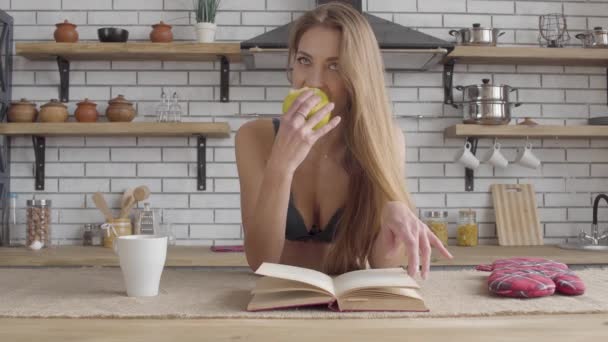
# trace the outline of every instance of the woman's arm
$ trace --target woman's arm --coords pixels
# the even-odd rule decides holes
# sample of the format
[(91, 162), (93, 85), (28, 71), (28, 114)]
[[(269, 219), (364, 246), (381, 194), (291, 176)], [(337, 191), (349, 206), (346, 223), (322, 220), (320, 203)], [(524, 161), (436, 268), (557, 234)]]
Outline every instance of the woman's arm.
[(236, 134), (235, 142), (237, 167), (239, 176), (241, 196), (241, 208), (246, 258), (251, 269), (256, 270), (264, 261), (278, 263), (282, 253), (285, 240), (285, 229), (287, 208), (293, 173), (271, 160), (265, 161), (264, 147), (257, 132), (263, 131), (268, 123), (263, 120), (258, 120), (245, 123)]
[(291, 185), (295, 171), (304, 160), (317, 140), (337, 126), (341, 120), (339, 116), (335, 116), (327, 124), (317, 129), (313, 129), (335, 107), (333, 103), (326, 104), (309, 118), (308, 114), (322, 99), (314, 94), (312, 90), (308, 90), (299, 95), (287, 112), (281, 116), (281, 123), (270, 149), (263, 145), (264, 134), (258, 134), (264, 131), (267, 121), (259, 120), (244, 124), (239, 130), (235, 139), (237, 166), (240, 181), (242, 221), (245, 235), (245, 252), (250, 267), (255, 270), (265, 261), (276, 263), (280, 261), (285, 240), (285, 230), (287, 210)]
[[(403, 243), (398, 239), (392, 236), (390, 236), (391, 232), (381, 230), (372, 248), (372, 251), (369, 262), (371, 268), (384, 268), (399, 267), (404, 264), (405, 248)], [(396, 142), (398, 149), (401, 174), (402, 176), (404, 173), (405, 163), (406, 159), (405, 140), (403, 133), (398, 125), (395, 123), (395, 130)], [(397, 249), (392, 255), (387, 256), (388, 251), (393, 251), (396, 247)], [(400, 242), (398, 247), (393, 245), (396, 241)]]

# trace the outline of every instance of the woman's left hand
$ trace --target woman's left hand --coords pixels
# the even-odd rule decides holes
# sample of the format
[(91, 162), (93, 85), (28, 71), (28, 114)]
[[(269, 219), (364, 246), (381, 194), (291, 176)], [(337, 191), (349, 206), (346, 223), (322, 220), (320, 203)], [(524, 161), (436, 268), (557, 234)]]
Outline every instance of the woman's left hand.
[(421, 221), (417, 217), (404, 202), (397, 201), (387, 202), (382, 211), (380, 237), (384, 243), (386, 249), (386, 258), (394, 257), (399, 251), (402, 244), (405, 244), (406, 251), (408, 258), (408, 273), (411, 277), (415, 275), (419, 267), (421, 256), (422, 270), (421, 275), (425, 280), (430, 268), (431, 246), (436, 247), (445, 258), (452, 259), (453, 257), (436, 235)]

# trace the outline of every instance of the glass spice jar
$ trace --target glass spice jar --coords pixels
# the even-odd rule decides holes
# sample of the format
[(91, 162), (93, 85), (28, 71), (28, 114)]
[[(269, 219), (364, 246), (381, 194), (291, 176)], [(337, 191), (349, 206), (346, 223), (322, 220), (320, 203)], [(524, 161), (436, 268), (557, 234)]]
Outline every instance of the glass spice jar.
[(92, 233), (92, 246), (102, 246), (103, 244), (103, 232), (101, 226), (101, 224), (96, 224), (98, 225), (93, 226)]
[(92, 246), (92, 236), (93, 238), (92, 224), (86, 224), (84, 225), (83, 240), (83, 246)]
[(476, 217), (476, 212), (471, 209), (459, 211), (459, 217), (457, 231), (457, 242), (459, 246), (478, 246), (478, 227)]
[(43, 248), (50, 247), (51, 245), (51, 201), (42, 199), (43, 200), (27, 200), (26, 203), (27, 207), (26, 212), (26, 246), (31, 249), (36, 250)]
[(424, 211), (424, 222), (431, 230), (442, 242), (446, 247), (448, 244), (448, 224), (447, 220), (448, 212), (446, 211)]

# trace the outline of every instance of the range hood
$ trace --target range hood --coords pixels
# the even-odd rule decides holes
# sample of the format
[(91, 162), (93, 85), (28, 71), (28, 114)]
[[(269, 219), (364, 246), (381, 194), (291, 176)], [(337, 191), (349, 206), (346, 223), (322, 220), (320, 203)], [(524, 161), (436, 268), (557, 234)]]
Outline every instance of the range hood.
[[(454, 48), (454, 44), (366, 13), (362, 13), (370, 24), (374, 32), (383, 56), (385, 66), (387, 70), (426, 70), (438, 63)], [(289, 31), (292, 24), (290, 23), (241, 43), (243, 61), (248, 69), (266, 69), (270, 70), (285, 69), (287, 65), (288, 52), (287, 48)], [(361, 0), (344, 0), (343, 2), (349, 4), (359, 11), (362, 12)], [(317, 0), (316, 4), (321, 5), (332, 0)]]

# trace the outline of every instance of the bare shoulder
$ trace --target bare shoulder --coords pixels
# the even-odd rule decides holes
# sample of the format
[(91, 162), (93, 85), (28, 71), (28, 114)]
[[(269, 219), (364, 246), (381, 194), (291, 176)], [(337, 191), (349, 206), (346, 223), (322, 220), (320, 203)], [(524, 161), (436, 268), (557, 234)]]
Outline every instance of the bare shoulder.
[(259, 153), (269, 152), (274, 140), (274, 131), (273, 124), (271, 119), (257, 119), (255, 120), (249, 121), (243, 124), (238, 130), (235, 137), (235, 148), (238, 150), (245, 150), (249, 153), (255, 153), (259, 155)]

